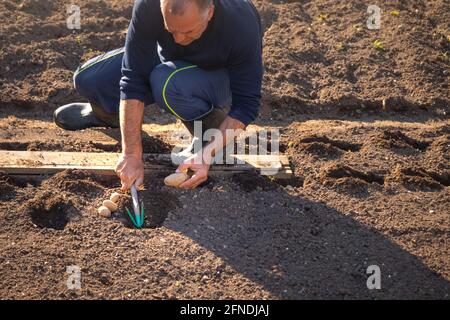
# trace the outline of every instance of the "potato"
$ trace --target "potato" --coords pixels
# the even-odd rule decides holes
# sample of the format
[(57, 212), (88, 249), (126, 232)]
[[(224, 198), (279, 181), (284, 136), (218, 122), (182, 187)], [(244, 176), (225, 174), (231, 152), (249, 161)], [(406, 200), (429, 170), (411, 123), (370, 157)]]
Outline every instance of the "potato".
[(111, 212), (113, 212), (117, 211), (118, 207), (117, 204), (110, 200), (104, 200), (103, 202), (103, 206), (108, 208)]
[(164, 179), (164, 182), (167, 186), (178, 187), (178, 186), (189, 178), (188, 174), (184, 172), (179, 172), (181, 173), (175, 173), (168, 176)]
[(119, 199), (121, 195), (120, 193), (115, 192), (110, 196), (110, 200), (115, 203), (118, 203)]
[(101, 217), (108, 218), (111, 216), (111, 212), (107, 207), (103, 206), (102, 206), (98, 208), (98, 213)]

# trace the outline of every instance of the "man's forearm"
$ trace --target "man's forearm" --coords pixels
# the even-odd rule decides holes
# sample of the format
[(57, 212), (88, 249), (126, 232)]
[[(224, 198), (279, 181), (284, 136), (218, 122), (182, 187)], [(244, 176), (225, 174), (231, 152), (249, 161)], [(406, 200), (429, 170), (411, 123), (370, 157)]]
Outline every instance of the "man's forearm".
[(120, 124), (122, 139), (122, 153), (124, 154), (142, 156), (142, 139), (141, 134), (143, 118), (144, 108), (144, 103), (138, 100), (122, 100), (120, 103)]
[(215, 139), (204, 147), (204, 160), (209, 161), (214, 157), (216, 153), (223, 149), (228, 143), (232, 141), (245, 129), (245, 125), (240, 121), (233, 118), (229, 116), (227, 116), (220, 126), (219, 130), (221, 133), (222, 139)]

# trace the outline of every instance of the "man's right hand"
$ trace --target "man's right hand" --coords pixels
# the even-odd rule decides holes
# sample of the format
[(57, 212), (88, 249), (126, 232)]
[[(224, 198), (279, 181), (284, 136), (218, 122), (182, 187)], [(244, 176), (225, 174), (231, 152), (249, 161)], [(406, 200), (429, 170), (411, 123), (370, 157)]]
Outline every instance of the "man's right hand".
[(142, 146), (141, 132), (142, 126), (144, 107), (144, 103), (137, 100), (122, 100), (120, 104), (120, 124), (122, 140), (122, 153), (118, 160), (116, 167), (116, 171), (121, 181), (123, 191), (129, 190), (133, 182), (138, 190), (143, 185), (144, 175), (144, 166), (142, 158), (143, 151)]
[(119, 158), (116, 167), (116, 172), (120, 179), (122, 185), (121, 190), (126, 191), (130, 189), (132, 184), (134, 183), (135, 187), (139, 190), (143, 184), (144, 178), (144, 164), (141, 156), (133, 155), (122, 154)]

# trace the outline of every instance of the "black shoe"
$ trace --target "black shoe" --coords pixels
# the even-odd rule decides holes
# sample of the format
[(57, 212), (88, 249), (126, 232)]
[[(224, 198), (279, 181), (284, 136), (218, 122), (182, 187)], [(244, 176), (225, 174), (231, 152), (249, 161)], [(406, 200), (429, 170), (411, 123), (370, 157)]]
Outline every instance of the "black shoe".
[(55, 124), (61, 128), (67, 130), (75, 131), (93, 127), (111, 127), (116, 128), (118, 127), (116, 123), (109, 123), (101, 120), (97, 118), (93, 111), (90, 103), (72, 103), (60, 107), (54, 112), (53, 117)]

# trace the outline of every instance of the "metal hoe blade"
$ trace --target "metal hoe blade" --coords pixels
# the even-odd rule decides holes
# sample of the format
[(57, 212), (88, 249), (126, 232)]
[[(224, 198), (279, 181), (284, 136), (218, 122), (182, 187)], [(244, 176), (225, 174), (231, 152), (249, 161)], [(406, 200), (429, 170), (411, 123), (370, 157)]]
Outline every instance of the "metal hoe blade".
[(126, 209), (129, 216), (131, 220), (136, 228), (140, 228), (143, 226), (144, 222), (144, 205), (142, 201), (141, 202), (141, 206), (139, 206), (139, 200), (138, 193), (136, 188), (133, 183), (131, 187), (131, 192), (133, 205), (133, 209), (134, 215), (131, 214), (129, 209), (127, 207)]

